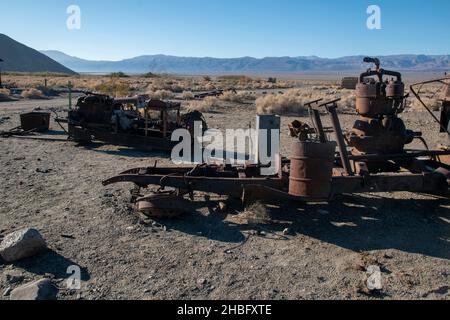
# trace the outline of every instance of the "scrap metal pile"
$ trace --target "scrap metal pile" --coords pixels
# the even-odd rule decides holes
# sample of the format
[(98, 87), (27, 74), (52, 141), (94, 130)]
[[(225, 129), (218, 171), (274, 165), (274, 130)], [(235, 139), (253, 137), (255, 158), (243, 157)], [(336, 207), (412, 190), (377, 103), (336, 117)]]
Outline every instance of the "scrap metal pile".
[[(227, 165), (199, 165), (191, 167), (172, 167), (160, 168), (156, 167), (138, 168), (130, 170), (104, 181), (104, 185), (123, 182), (135, 183), (134, 198), (138, 209), (151, 216), (173, 216), (184, 211), (188, 211), (188, 201), (184, 196), (191, 195), (196, 191), (241, 198), (245, 203), (257, 200), (267, 202), (288, 201), (307, 202), (328, 201), (341, 194), (347, 194), (406, 191), (449, 196), (450, 166), (439, 159), (450, 154), (450, 150), (410, 150), (405, 147), (416, 139), (424, 142), (420, 132), (409, 131), (399, 116), (403, 111), (407, 97), (401, 73), (380, 69), (380, 60), (366, 57), (365, 62), (375, 64), (376, 68), (360, 74), (356, 91), (356, 108), (359, 116), (350, 132), (343, 133), (337, 111), (339, 99), (324, 103), (320, 100), (306, 104), (312, 120), (309, 125), (297, 121), (289, 128), (297, 140), (293, 145), (291, 159), (279, 159), (279, 174), (271, 176), (261, 176), (262, 165), (231, 166)], [(147, 196), (142, 196), (139, 191), (150, 186), (157, 186), (159, 190)], [(331, 117), (332, 128), (325, 128), (321, 118), (324, 113)], [(444, 101), (444, 109), (448, 110), (448, 103)], [(335, 140), (330, 139), (331, 133), (335, 136)], [(169, 187), (174, 191), (165, 191)]]

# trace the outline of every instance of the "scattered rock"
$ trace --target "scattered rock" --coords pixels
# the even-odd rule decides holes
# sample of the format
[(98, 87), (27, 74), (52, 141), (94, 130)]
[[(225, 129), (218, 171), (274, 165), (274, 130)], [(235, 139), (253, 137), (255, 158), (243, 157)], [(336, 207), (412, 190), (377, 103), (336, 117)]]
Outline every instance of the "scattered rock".
[(372, 265), (367, 268), (367, 277), (368, 275), (367, 283), (367, 287), (370, 292), (383, 290), (382, 289), (382, 278), (381, 280), (382, 275), (380, 267), (376, 265)]
[(218, 207), (219, 208), (217, 208), (219, 212), (223, 212), (227, 210), (227, 204), (224, 202), (219, 202)]
[(38, 173), (47, 174), (51, 172), (51, 169), (45, 169), (37, 168), (36, 171)]
[(330, 212), (326, 210), (321, 209), (317, 211), (319, 214), (326, 215), (330, 214)]
[(286, 236), (293, 234), (292, 233), (291, 229), (289, 228), (287, 228), (283, 230), (283, 235)]
[(203, 278), (201, 278), (197, 280), (197, 286), (199, 289), (203, 289), (206, 285), (207, 284), (207, 280)]
[(6, 236), (3, 240), (0, 245), (0, 256), (7, 262), (12, 262), (26, 258), (28, 258), (36, 255), (47, 249), (46, 242), (38, 231), (34, 229), (22, 229), (22, 230), (12, 233)]
[(13, 271), (5, 271), (4, 276), (4, 280), (9, 284), (14, 284), (23, 282), (25, 278), (23, 274), (18, 271), (11, 270)]
[(36, 300), (56, 300), (56, 296), (58, 292), (58, 290), (49, 279), (41, 279), (41, 280), (26, 284), (11, 291), (10, 296), (10, 300), (29, 300), (27, 301)]

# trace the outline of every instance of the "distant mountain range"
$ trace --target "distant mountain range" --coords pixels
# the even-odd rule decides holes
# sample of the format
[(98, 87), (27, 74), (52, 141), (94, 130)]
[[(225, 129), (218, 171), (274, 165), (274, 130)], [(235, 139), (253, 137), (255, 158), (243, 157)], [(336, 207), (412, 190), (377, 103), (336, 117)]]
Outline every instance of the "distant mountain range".
[(2, 70), (6, 71), (21, 72), (31, 72), (35, 73), (42, 72), (46, 72), (70, 74), (75, 74), (75, 72), (66, 67), (47, 56), (12, 39), (4, 34), (0, 34), (0, 57), (3, 61), (0, 66)]
[[(104, 73), (121, 71), (127, 73), (144, 73), (148, 72), (159, 73), (188, 74), (268, 74), (273, 73), (277, 74), (292, 73), (343, 72), (364, 70), (369, 66), (362, 62), (364, 56), (354, 56), (331, 59), (322, 58), (313, 56), (309, 57), (269, 57), (260, 59), (249, 57), (227, 59), (213, 58), (180, 57), (163, 55), (147, 55), (119, 61), (94, 61), (77, 58), (58, 51), (41, 51), (47, 56), (73, 70), (84, 73)], [(430, 72), (441, 72), (450, 70), (450, 55), (394, 55), (380, 57), (383, 68), (403, 71)]]
[[(185, 74), (189, 75), (200, 74), (262, 74), (266, 75), (273, 74), (301, 74), (358, 72), (369, 67), (362, 62), (364, 56), (354, 56), (330, 59), (313, 56), (307, 57), (269, 57), (260, 59), (249, 57), (226, 59), (205, 57), (201, 58), (191, 57), (181, 57), (162, 55), (147, 55), (119, 61), (93, 61), (74, 57), (58, 51), (43, 51), (39, 52), (20, 43), (0, 33), (0, 59), (4, 60), (0, 66), (5, 71), (28, 72), (50, 72), (72, 74), (76, 72), (85, 73), (107, 73), (120, 71), (131, 74), (135, 74), (151, 72), (157, 73)], [(389, 56), (379, 57), (383, 68), (402, 71), (421, 72), (442, 72), (450, 70), (450, 55), (393, 55)]]

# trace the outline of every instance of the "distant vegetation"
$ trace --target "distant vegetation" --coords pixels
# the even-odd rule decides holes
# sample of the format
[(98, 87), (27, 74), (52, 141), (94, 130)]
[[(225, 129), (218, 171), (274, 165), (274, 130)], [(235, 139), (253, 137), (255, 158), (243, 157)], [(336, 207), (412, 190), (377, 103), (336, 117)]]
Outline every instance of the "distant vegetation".
[(109, 73), (109, 77), (122, 78), (127, 78), (131, 77), (123, 72), (115, 72), (110, 74)]
[(97, 91), (100, 93), (108, 95), (114, 97), (125, 97), (129, 95), (132, 90), (130, 85), (128, 83), (117, 80), (117, 78), (112, 77), (107, 81), (103, 82), (99, 84), (95, 87), (95, 91)]
[(62, 73), (42, 72), (38, 72), (34, 73), (30, 72), (10, 72), (6, 71), (8, 72), (2, 72), (3, 75), (8, 76), (21, 76), (40, 77), (70, 77), (70, 75)]
[(159, 78), (163, 77), (161, 75), (150, 72), (146, 73), (142, 75), (144, 78)]

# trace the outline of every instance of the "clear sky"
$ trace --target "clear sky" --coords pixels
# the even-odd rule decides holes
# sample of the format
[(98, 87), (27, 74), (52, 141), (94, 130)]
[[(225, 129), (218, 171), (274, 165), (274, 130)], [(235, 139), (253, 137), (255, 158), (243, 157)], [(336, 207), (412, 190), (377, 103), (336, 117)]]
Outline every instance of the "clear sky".
[[(49, 49), (62, 51), (68, 54), (88, 59), (118, 60), (146, 54), (165, 54), (181, 56), (239, 57), (246, 56), (260, 57), (273, 56), (305, 56), (336, 57), (361, 54), (382, 55), (407, 53), (450, 54), (450, 0), (314, 0), (310, 1), (294, 0), (129, 0), (125, 1), (103, 0), (0, 0), (0, 32), (36, 49), (43, 50)], [(366, 12), (368, 5), (378, 5), (381, 9), (382, 30), (369, 30), (365, 24), (369, 16)], [(73, 3), (81, 8), (81, 30), (67, 30), (67, 7)]]

